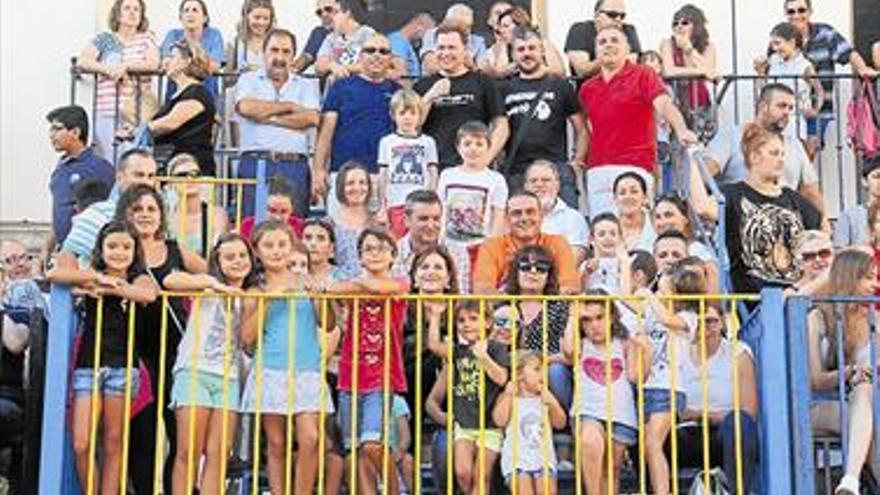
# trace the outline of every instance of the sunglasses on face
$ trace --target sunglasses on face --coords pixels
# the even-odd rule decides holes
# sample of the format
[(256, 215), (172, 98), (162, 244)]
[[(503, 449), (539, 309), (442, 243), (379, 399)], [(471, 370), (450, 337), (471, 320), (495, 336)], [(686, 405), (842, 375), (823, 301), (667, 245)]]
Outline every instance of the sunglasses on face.
[(824, 248), (813, 252), (804, 252), (801, 254), (801, 258), (804, 263), (811, 263), (816, 260), (819, 259), (825, 260), (831, 257), (833, 253), (832, 249), (828, 248)]
[(601, 13), (613, 20), (617, 20), (622, 21), (625, 19), (627, 14), (624, 12), (613, 11), (607, 10), (602, 10)]
[(389, 48), (381, 47), (363, 47), (362, 52), (369, 55), (372, 55), (377, 53), (383, 55), (388, 55), (392, 52)]
[(673, 21), (672, 26), (673, 28), (678, 27), (686, 27), (690, 25), (691, 24), (690, 20), (686, 19), (681, 19)]
[(549, 272), (552, 266), (551, 262), (546, 260), (537, 260), (533, 261), (525, 260), (521, 260), (518, 264), (518, 271), (529, 272), (534, 271), (541, 274), (545, 274)]
[(335, 13), (335, 7), (331, 6), (324, 6), (324, 7), (317, 9), (315, 12), (317, 16), (321, 16), (323, 14), (331, 14)]
[(172, 177), (179, 178), (196, 178), (200, 176), (200, 172), (196, 170), (190, 170), (188, 171), (178, 171), (172, 174)]
[(786, 13), (790, 16), (797, 14), (806, 14), (809, 10), (808, 8), (804, 7), (800, 7), (796, 8), (790, 8), (786, 10)]
[(494, 316), (493, 319), (493, 326), (495, 327), (508, 329), (512, 328), (513, 324), (513, 319), (508, 316)]

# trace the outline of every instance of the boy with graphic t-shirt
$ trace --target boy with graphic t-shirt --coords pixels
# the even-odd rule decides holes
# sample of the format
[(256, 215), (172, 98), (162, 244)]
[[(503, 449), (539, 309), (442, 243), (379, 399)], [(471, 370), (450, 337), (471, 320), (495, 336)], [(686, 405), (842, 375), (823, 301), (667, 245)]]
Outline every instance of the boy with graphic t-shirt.
[(456, 144), (463, 161), (461, 165), (444, 170), (441, 174), (437, 188), (438, 194), (445, 205), (442, 223), (445, 241), (464, 245), (473, 250), (490, 235), (501, 235), (504, 222), (504, 210), (508, 195), (508, 189), (504, 177), (498, 172), (488, 168), (490, 143), (489, 128), (484, 124), (476, 120), (463, 124), (458, 131)]
[(421, 133), (420, 125), (422, 112), (421, 97), (412, 90), (404, 89), (396, 92), (391, 100), (391, 112), (396, 124), (396, 131), (383, 137), (380, 142), (377, 162), (380, 168), (378, 185), (379, 189), (379, 199), (382, 210), (387, 212), (391, 232), (398, 238), (405, 237), (407, 230), (404, 219), (406, 198), (409, 193), (418, 189), (434, 190), (437, 184), (438, 174), (438, 161), (436, 144), (433, 138)]

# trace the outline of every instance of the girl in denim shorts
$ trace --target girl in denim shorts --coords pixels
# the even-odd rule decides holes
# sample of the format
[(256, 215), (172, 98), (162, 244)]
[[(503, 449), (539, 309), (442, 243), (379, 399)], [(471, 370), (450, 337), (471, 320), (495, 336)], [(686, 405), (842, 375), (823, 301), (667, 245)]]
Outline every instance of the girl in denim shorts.
[[(239, 375), (241, 371), (241, 357), (239, 339), (242, 312), (241, 301), (233, 297), (250, 286), (254, 262), (250, 248), (245, 239), (238, 234), (230, 233), (220, 237), (209, 255), (209, 273), (193, 275), (178, 271), (169, 274), (164, 281), (170, 290), (207, 291), (208, 295), (195, 302), (183, 337), (178, 348), (177, 358), (173, 370), (173, 380), (170, 406), (176, 410), (177, 441), (172, 480), (174, 493), (191, 493), (196, 483), (201, 493), (215, 493), (219, 491), (221, 466), (233, 446), (239, 405)], [(225, 445), (223, 440), (224, 423), (226, 431)], [(201, 465), (202, 469), (200, 477), (197, 468)], [(199, 462), (204, 452), (204, 463)]]
[[(100, 229), (92, 255), (91, 267), (84, 269), (58, 267), (47, 275), (50, 282), (58, 284), (70, 284), (82, 290), (86, 296), (84, 301), (85, 315), (73, 378), (73, 386), (75, 397), (73, 408), (73, 431), (76, 465), (82, 492), (87, 493), (88, 486), (100, 486), (99, 493), (119, 493), (119, 478), (122, 453), (122, 433), (125, 416), (125, 400), (136, 396), (138, 387), (137, 356), (133, 356), (134, 330), (129, 323), (133, 303), (151, 303), (156, 298), (156, 287), (144, 271), (141, 250), (136, 231), (125, 221), (112, 221)], [(93, 423), (97, 426), (98, 414), (101, 421), (103, 460), (100, 472), (100, 485), (92, 485), (93, 480), (88, 480), (89, 466), (94, 460), (89, 454), (93, 452), (92, 439), (97, 443), (98, 430), (91, 427)]]
[[(621, 321), (617, 305), (599, 300), (592, 300), (579, 304), (578, 324), (569, 326), (563, 339), (563, 352), (572, 361), (577, 361), (578, 395), (572, 407), (571, 415), (579, 419), (582, 462), (581, 467), (587, 495), (595, 495), (608, 492), (607, 463), (610, 455), (606, 450), (608, 433), (612, 436), (613, 492), (618, 493), (620, 467), (627, 447), (635, 444), (638, 436), (638, 426), (632, 385), (645, 377), (638, 377), (637, 352), (641, 347), (644, 363), (651, 362), (651, 348), (643, 334), (631, 338)], [(608, 296), (603, 289), (587, 291), (587, 296)], [(580, 339), (575, 339), (574, 328), (579, 327), (582, 335)], [(611, 432), (606, 431), (610, 422)]]

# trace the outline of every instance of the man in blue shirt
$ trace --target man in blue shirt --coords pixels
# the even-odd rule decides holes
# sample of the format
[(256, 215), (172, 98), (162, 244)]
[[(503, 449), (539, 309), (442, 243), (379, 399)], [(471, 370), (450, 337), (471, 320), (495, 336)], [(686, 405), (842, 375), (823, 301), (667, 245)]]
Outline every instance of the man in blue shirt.
[(334, 191), (330, 190), (328, 195), (328, 182), (333, 185), (335, 173), (346, 161), (353, 160), (366, 166), (374, 180), (378, 175), (377, 157), (379, 140), (394, 130), (390, 109), (390, 98), (401, 86), (389, 78), (391, 63), (391, 48), (387, 37), (381, 34), (375, 34), (363, 43), (357, 63), (363, 69), (359, 74), (340, 79), (329, 87), (322, 110), (322, 123), (318, 134), (315, 153), (312, 188), (313, 197), (320, 198), (327, 194), (327, 209), (331, 216), (337, 207)]
[(109, 162), (95, 154), (88, 144), (89, 123), (86, 111), (81, 106), (71, 105), (54, 109), (45, 116), (49, 124), (49, 135), (53, 148), (62, 155), (52, 174), (49, 185), (52, 196), (52, 220), (53, 234), (46, 251), (50, 251), (55, 244), (63, 242), (71, 228), (71, 219), (75, 212), (74, 188), (81, 181), (85, 179), (100, 181), (109, 190), (114, 184), (115, 170)]
[(412, 42), (421, 39), (427, 31), (435, 26), (435, 21), (429, 12), (420, 12), (413, 17), (397, 31), (392, 32), (388, 36), (394, 60), (394, 69), (396, 74), (415, 78), (421, 76), (421, 69), (419, 57), (414, 48)]

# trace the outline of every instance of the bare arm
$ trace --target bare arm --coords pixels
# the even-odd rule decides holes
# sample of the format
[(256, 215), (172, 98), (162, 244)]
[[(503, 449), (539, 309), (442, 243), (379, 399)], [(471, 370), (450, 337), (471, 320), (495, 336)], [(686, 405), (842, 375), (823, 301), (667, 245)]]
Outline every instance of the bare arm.
[(563, 56), (554, 43), (548, 39), (544, 39), (544, 45), (545, 59), (549, 74), (558, 77), (565, 77), (567, 74), (567, 68)]
[[(628, 380), (632, 383), (636, 384), (646, 381), (650, 373), (651, 364), (653, 357), (653, 348), (644, 337), (644, 334), (630, 339), (626, 342), (624, 349)], [(642, 367), (642, 372), (641, 377), (638, 373), (639, 369), (638, 365), (639, 353), (641, 353)]]
[(510, 421), (512, 405), (515, 394), (515, 385), (511, 382), (506, 387), (502, 393), (497, 398), (492, 413), (492, 419), (496, 426), (502, 428), (506, 427)]
[(573, 72), (577, 77), (586, 78), (594, 75), (600, 70), (600, 65), (597, 61), (591, 60), (589, 53), (585, 51), (568, 51), (566, 54)]
[(808, 201), (815, 206), (824, 218), (824, 200), (818, 183), (806, 184), (801, 183), (797, 191)]
[(869, 66), (861, 56), (861, 55), (853, 49), (850, 59), (850, 63), (854, 73), (861, 77), (873, 77), (877, 75), (877, 71)]
[(152, 133), (156, 135), (163, 135), (173, 132), (204, 111), (205, 107), (202, 103), (196, 100), (185, 100), (174, 105), (169, 113), (162, 117), (153, 120), (147, 123), (147, 126)]
[(561, 429), (565, 427), (567, 422), (567, 419), (565, 411), (554, 395), (546, 387), (542, 393), (542, 400), (547, 408), (551, 426), (555, 429)]
[(302, 109), (301, 111), (283, 114), (269, 119), (269, 123), (275, 125), (301, 131), (313, 127), (317, 127), (320, 121), (320, 113), (316, 110), (312, 110)]
[(493, 118), (491, 123), (492, 125), (492, 129), (490, 135), (491, 144), (489, 154), (492, 160), (498, 157), (501, 152), (505, 148), (510, 132), (509, 123), (506, 117), (502, 115)]
[(442, 410), (440, 404), (446, 394), (448, 376), (447, 365), (445, 363), (437, 378), (433, 384), (425, 403), (425, 413), (429, 415), (438, 425), (446, 425), (447, 421), (447, 417), (446, 412)]
[(443, 342), (440, 333), (440, 321), (442, 317), (442, 312), (437, 312), (436, 314), (432, 311), (428, 318), (428, 341), (427, 346), (430, 351), (445, 361), (449, 356), (449, 345)]
[(696, 144), (697, 140), (695, 135), (688, 129), (685, 121), (681, 113), (675, 105), (668, 94), (664, 93), (655, 98), (653, 102), (655, 111), (667, 122), (668, 122), (674, 131), (678, 139), (684, 144)]
[(581, 164), (585, 164), (588, 158), (589, 144), (589, 133), (584, 115), (580, 112), (569, 117), (569, 121), (574, 129), (576, 142), (573, 160), (574, 161)]
[(398, 443), (396, 447), (398, 452), (408, 452), (411, 442), (411, 435), (408, 418), (403, 416), (398, 418), (396, 426), (398, 433)]
[(487, 352), (487, 340), (482, 340), (472, 346), (472, 351), (474, 355), (483, 368), (487, 376), (498, 385), (504, 385), (508, 379), (508, 369), (498, 364)]
[(706, 47), (705, 53), (701, 54), (697, 50), (692, 49), (684, 55), (685, 66), (676, 66), (674, 62), (672, 44), (671, 40), (667, 38), (662, 41), (660, 49), (665, 76), (704, 76), (710, 78), (714, 77), (716, 70), (716, 51), (714, 45), (711, 44)]
[[(258, 332), (262, 331), (258, 324), (262, 318), (264, 322), (264, 318), (260, 316), (260, 306), (257, 299), (252, 297), (243, 299), (243, 305), (241, 325), (241, 337), (242, 345), (246, 348), (252, 348), (257, 339)], [(252, 289), (247, 292), (255, 293), (259, 293), (259, 289)], [(262, 309), (265, 316), (266, 305), (264, 304)]]
[(825, 370), (822, 360), (821, 353), (822, 328), (824, 325), (822, 312), (814, 310), (808, 316), (808, 335), (809, 357), (809, 368), (811, 388), (815, 391), (830, 390), (836, 388), (838, 384), (838, 372), (835, 370)]
[(316, 142), (314, 163), (313, 166), (315, 171), (326, 171), (329, 159), (332, 141), (335, 133), (335, 129), (338, 119), (338, 114), (335, 112), (323, 112)]
[(137, 303), (146, 304), (152, 303), (156, 299), (158, 290), (156, 286), (148, 275), (140, 275), (131, 283), (124, 282), (117, 287), (106, 291), (106, 293), (119, 296), (120, 297)]
[(739, 373), (740, 395), (740, 408), (754, 418), (758, 418), (758, 395), (756, 381), (756, 373), (754, 361), (748, 352), (740, 352), (737, 358), (737, 370)]
[(873, 64), (875, 68), (880, 68), (880, 41), (878, 41), (873, 44), (872, 49), (872, 56)]
[(212, 276), (205, 273), (191, 273), (175, 270), (163, 279), (163, 285), (172, 291), (200, 291), (208, 289), (213, 289), (222, 284)]

